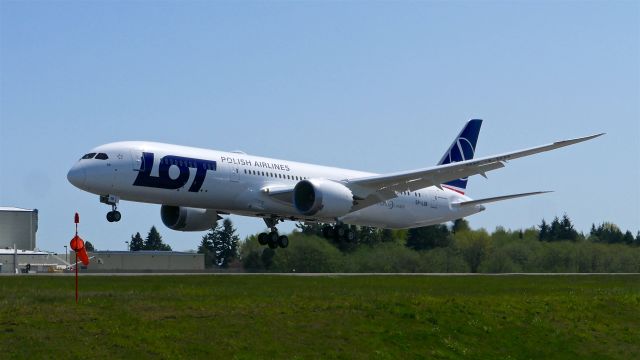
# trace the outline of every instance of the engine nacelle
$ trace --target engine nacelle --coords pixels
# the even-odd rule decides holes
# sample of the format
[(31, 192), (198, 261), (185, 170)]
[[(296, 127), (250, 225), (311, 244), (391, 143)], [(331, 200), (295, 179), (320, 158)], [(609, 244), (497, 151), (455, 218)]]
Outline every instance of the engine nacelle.
[(319, 179), (308, 179), (300, 181), (296, 185), (293, 193), (294, 207), (301, 213), (307, 216), (315, 216), (327, 218), (333, 218), (342, 216), (349, 213), (354, 204), (353, 195), (350, 189), (343, 185), (335, 181)]
[(164, 225), (173, 230), (182, 231), (204, 231), (216, 226), (218, 215), (215, 210), (174, 206), (166, 205), (162, 205), (161, 210), (161, 218)]

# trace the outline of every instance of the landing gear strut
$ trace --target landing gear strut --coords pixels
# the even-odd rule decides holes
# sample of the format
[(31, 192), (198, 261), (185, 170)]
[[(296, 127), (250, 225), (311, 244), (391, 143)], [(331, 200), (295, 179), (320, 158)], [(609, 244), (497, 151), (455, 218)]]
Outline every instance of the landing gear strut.
[(103, 195), (105, 196), (100, 196), (100, 202), (112, 206), (112, 211), (108, 212), (106, 216), (108, 222), (117, 222), (121, 220), (121, 213), (117, 210), (117, 206), (119, 201), (119, 197), (112, 195)]
[(264, 218), (265, 224), (272, 230), (268, 233), (264, 232), (258, 235), (258, 242), (262, 245), (268, 245), (270, 249), (274, 249), (278, 247), (282, 248), (286, 248), (289, 243), (288, 237), (285, 235), (279, 235), (278, 231), (276, 227), (277, 223), (281, 221), (280, 219), (273, 217), (269, 218)]

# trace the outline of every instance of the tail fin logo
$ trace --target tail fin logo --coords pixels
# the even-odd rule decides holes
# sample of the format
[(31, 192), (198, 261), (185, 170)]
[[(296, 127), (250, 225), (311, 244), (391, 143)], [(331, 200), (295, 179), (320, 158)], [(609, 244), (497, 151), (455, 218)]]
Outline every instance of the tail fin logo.
[(459, 137), (453, 146), (449, 149), (447, 161), (444, 163), (450, 163), (464, 161), (473, 159), (475, 152), (473, 144), (467, 139), (463, 137)]
[[(457, 162), (467, 161), (473, 159), (475, 154), (475, 147), (477, 142), (482, 120), (478, 119), (473, 119), (468, 122), (452, 143), (441, 159), (438, 165), (444, 165)], [(468, 177), (456, 179), (445, 183), (442, 185), (449, 185), (449, 187), (458, 192), (463, 193), (467, 185)]]

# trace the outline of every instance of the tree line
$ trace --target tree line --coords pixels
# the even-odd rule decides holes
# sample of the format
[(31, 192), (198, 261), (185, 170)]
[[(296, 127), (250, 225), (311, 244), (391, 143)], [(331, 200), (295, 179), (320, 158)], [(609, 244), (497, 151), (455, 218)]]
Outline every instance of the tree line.
[[(204, 254), (206, 268), (227, 268), (235, 262), (247, 271), (286, 272), (473, 272), (493, 273), (510, 272), (640, 272), (640, 230), (634, 237), (630, 231), (624, 232), (611, 222), (593, 224), (588, 235), (577, 231), (567, 214), (547, 222), (544, 218), (538, 226), (513, 231), (498, 227), (491, 233), (483, 229), (471, 229), (467, 221), (461, 218), (450, 225), (441, 224), (405, 230), (394, 230), (349, 226), (356, 234), (352, 241), (335, 237), (323, 237), (323, 224), (297, 224), (291, 238), (290, 247), (283, 249), (272, 249), (260, 245), (255, 234), (241, 242), (230, 218), (218, 223), (202, 237), (197, 252)], [(164, 243), (156, 228), (152, 227), (144, 240), (139, 232), (131, 237), (130, 250), (171, 250), (170, 246)]]
[(599, 225), (593, 225), (589, 234), (583, 234), (576, 231), (569, 217), (565, 215), (560, 218), (556, 217), (548, 224), (544, 219), (539, 226), (513, 231), (498, 227), (490, 233), (483, 229), (472, 230), (466, 220), (461, 219), (448, 226), (443, 224), (405, 230), (382, 230), (364, 227), (352, 227), (356, 232), (356, 241), (349, 242), (322, 237), (321, 224), (299, 224), (296, 233), (292, 234), (289, 248), (273, 250), (259, 246), (254, 235), (248, 238), (241, 244), (239, 256), (246, 271), (303, 272), (451, 272), (493, 273), (516, 272), (640, 272), (640, 232), (634, 237), (629, 231), (623, 232), (614, 224), (605, 222)]

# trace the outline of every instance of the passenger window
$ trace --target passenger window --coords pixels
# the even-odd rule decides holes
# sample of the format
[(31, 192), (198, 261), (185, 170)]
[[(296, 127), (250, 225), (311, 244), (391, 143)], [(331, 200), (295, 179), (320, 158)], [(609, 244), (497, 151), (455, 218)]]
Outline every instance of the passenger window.
[(97, 153), (87, 153), (89, 154), (85, 154), (81, 159), (89, 159), (93, 158), (96, 154)]
[(107, 154), (103, 153), (100, 153), (95, 156), (95, 159), (105, 160), (109, 159), (108, 158)]

